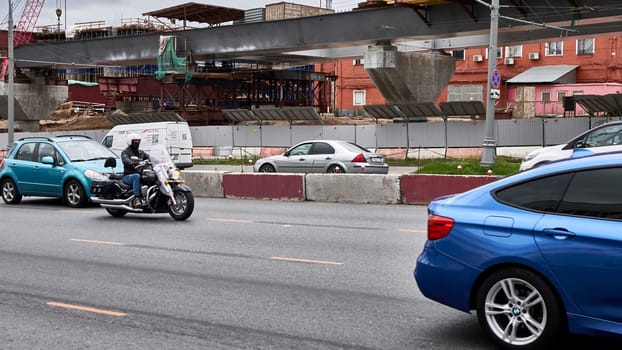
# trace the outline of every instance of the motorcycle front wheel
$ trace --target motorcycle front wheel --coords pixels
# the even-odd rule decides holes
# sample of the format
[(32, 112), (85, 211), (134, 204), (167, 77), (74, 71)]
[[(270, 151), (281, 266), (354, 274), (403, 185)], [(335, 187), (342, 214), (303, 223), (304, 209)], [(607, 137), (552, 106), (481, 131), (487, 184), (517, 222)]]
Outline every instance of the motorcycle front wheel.
[(171, 217), (176, 220), (185, 220), (190, 217), (193, 211), (194, 207), (194, 198), (192, 192), (179, 190), (173, 193), (175, 200), (175, 204), (170, 203), (168, 211)]

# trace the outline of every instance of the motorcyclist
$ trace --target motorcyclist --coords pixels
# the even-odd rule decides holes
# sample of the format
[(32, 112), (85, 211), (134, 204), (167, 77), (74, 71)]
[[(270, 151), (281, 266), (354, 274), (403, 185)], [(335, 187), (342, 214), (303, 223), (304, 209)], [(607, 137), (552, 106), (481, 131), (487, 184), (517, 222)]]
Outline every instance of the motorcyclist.
[(141, 176), (139, 168), (143, 161), (149, 159), (149, 155), (145, 152), (139, 149), (141, 141), (140, 135), (132, 132), (127, 139), (128, 147), (123, 150), (121, 156), (124, 167), (124, 171), (123, 182), (131, 186), (132, 184), (133, 194), (136, 199), (135, 204), (140, 206), (144, 201), (141, 190), (140, 180)]

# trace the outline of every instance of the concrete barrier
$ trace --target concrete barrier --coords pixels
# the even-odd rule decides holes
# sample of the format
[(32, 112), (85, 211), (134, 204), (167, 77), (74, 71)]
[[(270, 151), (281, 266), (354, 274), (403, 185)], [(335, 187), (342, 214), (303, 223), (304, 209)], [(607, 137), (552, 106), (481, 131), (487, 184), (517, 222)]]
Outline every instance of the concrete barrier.
[(460, 193), (494, 181), (501, 177), (491, 176), (438, 175), (419, 174), (415, 175), (338, 174), (280, 174), (230, 173), (226, 172), (185, 170), (183, 175), (196, 197), (263, 199), (277, 200), (341, 202), (378, 204), (406, 204), (425, 205), (437, 197), (449, 194)]
[(454, 175), (434, 175), (418, 174), (416, 175), (402, 175), (400, 179), (400, 187), (402, 204), (427, 204), (434, 198), (445, 195), (463, 192), (494, 181), (499, 177), (491, 176), (476, 176)]
[(305, 174), (263, 174), (223, 173), (222, 184), (225, 198), (240, 198), (263, 199), (305, 201)]
[(224, 196), (223, 181), (223, 172), (205, 171), (183, 170), (183, 177), (186, 181), (187, 185), (192, 189), (194, 195), (198, 197), (210, 197), (223, 198)]
[(400, 175), (351, 174), (308, 174), (306, 177), (306, 199), (312, 201), (341, 202), (369, 203), (386, 204), (400, 204)]

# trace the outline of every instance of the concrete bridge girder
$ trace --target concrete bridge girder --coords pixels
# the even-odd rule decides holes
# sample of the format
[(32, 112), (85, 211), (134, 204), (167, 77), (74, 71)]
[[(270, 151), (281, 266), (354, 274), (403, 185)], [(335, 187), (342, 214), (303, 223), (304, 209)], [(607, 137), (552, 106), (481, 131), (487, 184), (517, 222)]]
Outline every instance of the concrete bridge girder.
[(397, 47), (390, 45), (376, 45), (369, 47), (365, 55), (365, 69), (368, 74), (389, 104), (395, 104), (429, 102), (435, 101), (455, 73), (455, 61), (453, 57), (439, 54), (414, 52), (398, 52)]

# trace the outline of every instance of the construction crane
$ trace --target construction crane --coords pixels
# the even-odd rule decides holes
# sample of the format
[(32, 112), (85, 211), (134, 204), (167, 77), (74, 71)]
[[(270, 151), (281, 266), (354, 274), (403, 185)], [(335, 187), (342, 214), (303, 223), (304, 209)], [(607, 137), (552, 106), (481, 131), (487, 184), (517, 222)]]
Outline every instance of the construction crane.
[(45, 0), (26, 0), (23, 10), (15, 29), (14, 38), (14, 46), (16, 47), (20, 45), (30, 43), (35, 26), (45, 2)]

